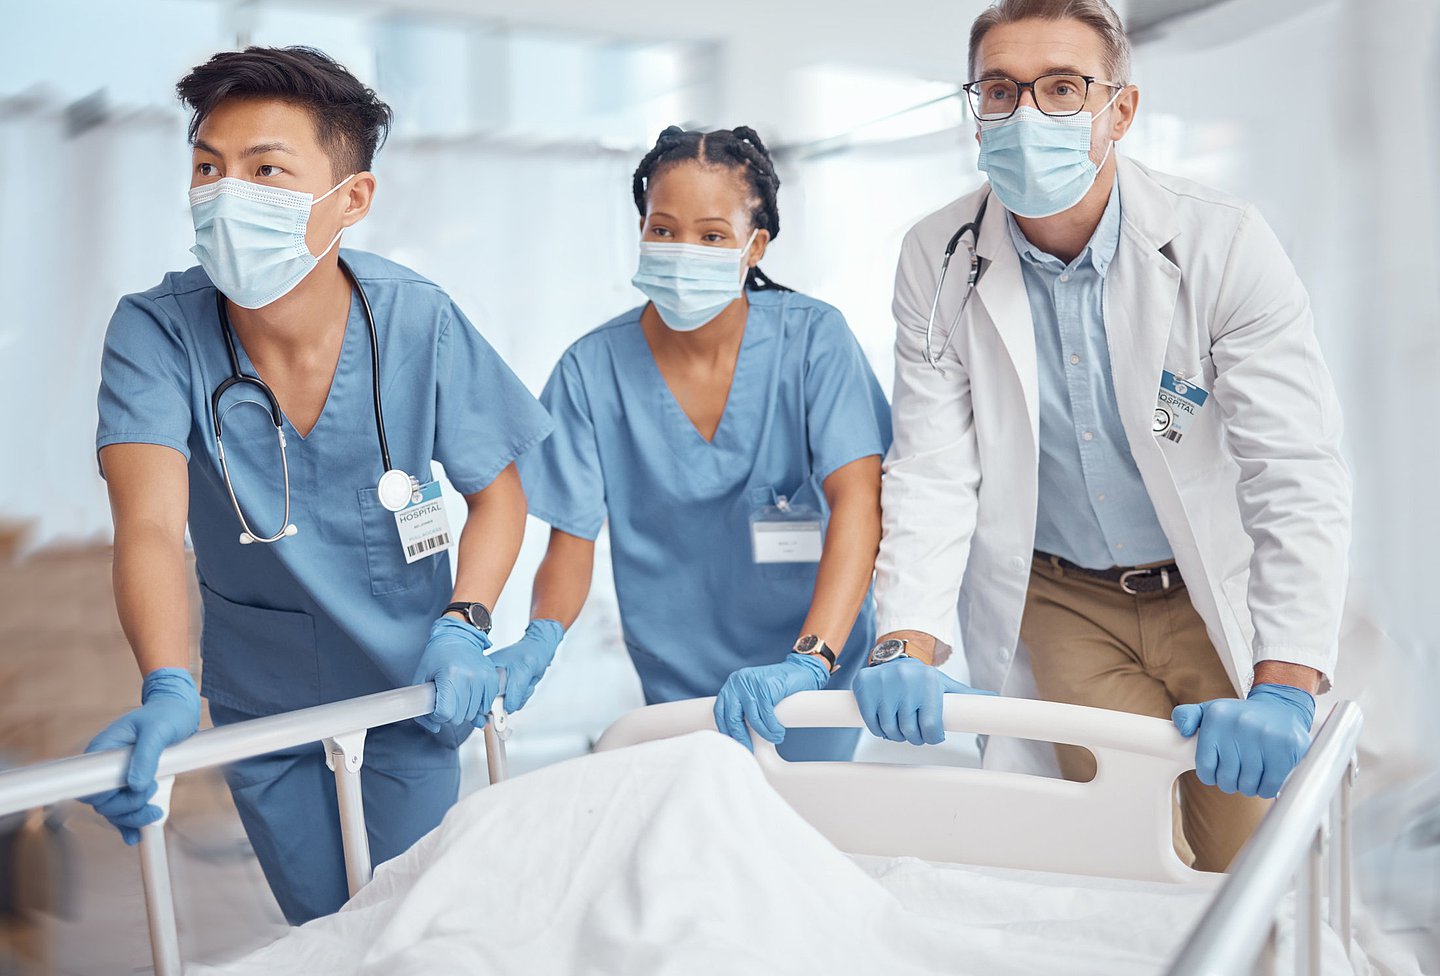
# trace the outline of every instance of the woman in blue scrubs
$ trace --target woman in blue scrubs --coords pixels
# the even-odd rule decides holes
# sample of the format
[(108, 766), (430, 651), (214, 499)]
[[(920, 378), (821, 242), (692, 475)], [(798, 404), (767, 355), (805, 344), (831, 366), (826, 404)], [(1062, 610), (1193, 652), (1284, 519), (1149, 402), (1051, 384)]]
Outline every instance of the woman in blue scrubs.
[(624, 638), (649, 703), (717, 694), (716, 726), (749, 746), (746, 724), (792, 759), (846, 759), (854, 752), (855, 733), (800, 729), (787, 736), (772, 712), (779, 699), (798, 691), (849, 686), (874, 636), (869, 588), (880, 535), (880, 461), (890, 442), (890, 416), (884, 395), (839, 311), (769, 280), (757, 266), (779, 229), (778, 178), (761, 139), (748, 127), (705, 133), (670, 127), (640, 164), (633, 181), (642, 239), (636, 285), (650, 300), (582, 337), (562, 357), (540, 398), (557, 423), (553, 437), (518, 462), (531, 513), (553, 526), (548, 551), (535, 580), (530, 648), (544, 657), (581, 610), (591, 582), (595, 537), (608, 519)]

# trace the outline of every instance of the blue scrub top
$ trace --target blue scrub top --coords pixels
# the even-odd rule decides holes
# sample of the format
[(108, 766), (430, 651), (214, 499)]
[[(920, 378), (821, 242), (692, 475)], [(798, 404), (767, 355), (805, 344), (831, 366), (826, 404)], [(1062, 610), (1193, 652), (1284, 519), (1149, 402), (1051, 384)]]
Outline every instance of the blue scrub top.
[[(286, 419), (292, 519), (299, 533), (274, 544), (239, 544), (240, 525), (221, 477), (210, 413), (210, 392), (231, 373), (216, 306), (216, 289), (200, 267), (167, 275), (157, 287), (122, 298), (107, 331), (102, 362), (97, 449), (119, 442), (171, 446), (188, 459), (189, 523), (203, 603), (203, 691), (211, 701), (253, 715), (264, 715), (386, 690), (410, 682), (433, 622), (453, 593), (448, 552), (405, 563), (393, 514), (381, 507), (375, 492), (382, 469), (373, 406), (370, 338), (362, 304), (354, 295), (334, 379), (320, 418), (305, 438)], [(454, 486), (465, 495), (481, 491), (509, 464), (548, 435), (553, 425), (536, 400), (439, 287), (400, 265), (361, 251), (341, 251), (362, 284), (374, 312), (379, 341), (383, 408), (392, 463), (423, 481), (433, 481), (432, 459), (440, 461)], [(222, 398), (223, 434), (233, 485), (253, 528), (266, 536), (281, 525), (283, 485), (276, 431), (254, 387), (237, 384)], [(242, 373), (256, 372), (236, 337)]]
[[(813, 594), (818, 563), (756, 564), (752, 555), (750, 515), (780, 495), (828, 514), (821, 482), (835, 470), (857, 459), (886, 453), (891, 439), (890, 411), (879, 384), (839, 311), (799, 292), (749, 291), (750, 308), (726, 408), (712, 442), (702, 438), (666, 385), (640, 326), (641, 307), (627, 312), (577, 341), (560, 360), (540, 398), (557, 422), (554, 436), (518, 462), (531, 513), (570, 535), (592, 540), (609, 519), (614, 574), (625, 640), (649, 703), (713, 695), (737, 668), (781, 661), (801, 632)], [(874, 603), (868, 594), (830, 685), (847, 687), (874, 637)]]

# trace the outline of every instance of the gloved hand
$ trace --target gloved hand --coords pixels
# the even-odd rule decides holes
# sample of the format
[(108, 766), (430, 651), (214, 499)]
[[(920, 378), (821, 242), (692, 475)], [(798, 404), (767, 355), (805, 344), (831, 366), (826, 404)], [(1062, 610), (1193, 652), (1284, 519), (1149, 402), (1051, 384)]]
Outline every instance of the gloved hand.
[(438, 733), (443, 726), (468, 724), (483, 728), (489, 710), (499, 691), (499, 672), (485, 653), (491, 645), (488, 635), (469, 624), (443, 615), (432, 624), (429, 638), (411, 684), (433, 681), (436, 687), (435, 709), (429, 716), (419, 717), (414, 720), (432, 733)]
[(142, 705), (113, 722), (92, 739), (84, 751), (88, 753), (132, 746), (125, 787), (82, 798), (119, 830), (126, 845), (135, 845), (140, 839), (139, 828), (158, 821), (162, 815), (161, 808), (148, 802), (157, 790), (156, 773), (160, 756), (164, 749), (193, 735), (199, 727), (201, 704), (196, 685), (188, 669), (158, 668), (144, 678), (141, 695)]
[(1219, 699), (1199, 704), (1184, 704), (1173, 709), (1172, 720), (1183, 736), (1189, 737), (1199, 732), (1196, 749), (1196, 772), (1202, 783), (1218, 786), (1224, 793), (1273, 798), (1309, 746), (1316, 699), (1304, 690), (1287, 685), (1266, 683), (1254, 686), (1246, 700)]
[(525, 705), (552, 661), (564, 633), (564, 628), (556, 620), (540, 619), (529, 624), (521, 640), (491, 655), (490, 660), (497, 667), (506, 671), (505, 710), (510, 713), (518, 712)]
[(766, 740), (777, 745), (783, 741), (786, 731), (776, 718), (774, 710), (780, 701), (797, 692), (823, 689), (828, 682), (831, 672), (813, 655), (791, 653), (779, 663), (739, 669), (730, 675), (716, 697), (713, 713), (717, 729), (733, 738), (753, 751), (753, 743), (746, 727), (747, 723)]
[(945, 738), (943, 723), (943, 696), (946, 692), (994, 696), (993, 692), (973, 688), (916, 659), (900, 658), (889, 662), (861, 669), (854, 681), (853, 691), (863, 720), (872, 734), (889, 740), (917, 745), (942, 743)]

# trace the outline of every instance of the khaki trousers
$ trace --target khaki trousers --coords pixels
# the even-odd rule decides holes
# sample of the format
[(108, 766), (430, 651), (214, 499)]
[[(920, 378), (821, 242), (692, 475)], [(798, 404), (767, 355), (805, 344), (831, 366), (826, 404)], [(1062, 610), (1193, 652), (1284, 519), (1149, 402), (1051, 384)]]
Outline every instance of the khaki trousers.
[[(1130, 595), (1117, 584), (1062, 569), (1054, 559), (1037, 555), (1034, 559), (1020, 635), (1029, 652), (1040, 697), (1047, 700), (1099, 707), (1168, 719), (1175, 706), (1237, 695), (1183, 584), (1158, 593)], [(1270, 801), (1226, 793), (1201, 783), (1193, 770), (1180, 777), (1176, 846), (1183, 859), (1192, 851), (1194, 868), (1205, 871), (1224, 871), (1265, 813)], [(1056, 744), (1061, 773), (1069, 780), (1087, 781), (1095, 775), (1095, 759), (1087, 749)]]

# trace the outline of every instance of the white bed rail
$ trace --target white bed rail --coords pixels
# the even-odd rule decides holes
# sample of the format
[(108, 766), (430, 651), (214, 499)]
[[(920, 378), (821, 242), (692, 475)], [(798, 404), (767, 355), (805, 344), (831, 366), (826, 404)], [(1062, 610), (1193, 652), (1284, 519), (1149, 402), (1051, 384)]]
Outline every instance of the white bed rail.
[[(944, 766), (784, 761), (770, 744), (754, 736), (757, 757), (771, 784), (804, 817), (844, 852), (881, 856), (914, 856), (928, 860), (1149, 881), (1214, 884), (1219, 878), (1192, 870), (1175, 854), (1172, 828), (1173, 786), (1177, 777), (1194, 767), (1194, 747), (1168, 721), (1107, 710), (1043, 701), (968, 695), (946, 695), (943, 715), (946, 731), (980, 733), (1071, 744), (1089, 749), (1097, 760), (1097, 776), (1085, 784), (1027, 774)], [(597, 751), (711, 727), (713, 698), (654, 705), (622, 717), (602, 736)], [(820, 691), (793, 695), (780, 704), (776, 715), (786, 727), (863, 728), (863, 722), (850, 692)], [(878, 828), (896, 810), (903, 811), (903, 830)]]
[(1274, 973), (1275, 912), (1295, 882), (1295, 972), (1301, 976), (1320, 976), (1322, 894), (1328, 891), (1328, 923), (1341, 938), (1353, 967), (1355, 960), (1351, 920), (1351, 792), (1357, 773), (1357, 750), (1363, 719), (1357, 702), (1338, 702), (1322, 725), (1304, 759), (1287, 780), (1279, 798), (1235, 860), (1223, 886), (1172, 964), (1169, 976), (1230, 976), (1247, 972)]
[[(174, 776), (321, 741), (335, 776), (348, 888), (352, 895), (371, 879), (371, 867), (361, 785), (366, 730), (430, 714), (434, 707), (435, 686), (428, 683), (206, 730), (163, 751), (156, 775), (160, 787), (152, 801), (165, 814), (160, 821), (141, 829), (140, 858), (155, 976), (179, 976), (183, 973), (164, 833)], [(79, 756), (0, 773), (0, 816), (123, 787), (129, 754), (128, 748)], [(505, 776), (505, 744), (491, 722), (483, 732), (492, 783)]]

